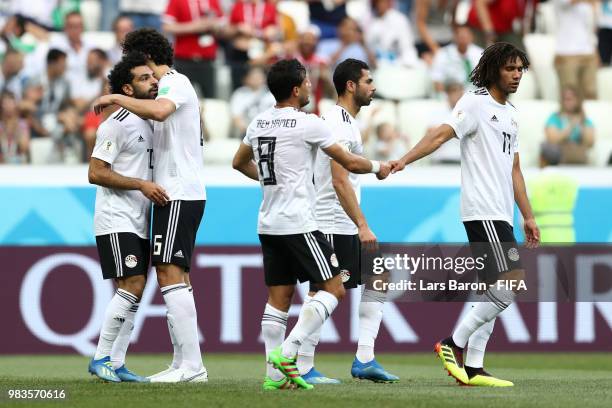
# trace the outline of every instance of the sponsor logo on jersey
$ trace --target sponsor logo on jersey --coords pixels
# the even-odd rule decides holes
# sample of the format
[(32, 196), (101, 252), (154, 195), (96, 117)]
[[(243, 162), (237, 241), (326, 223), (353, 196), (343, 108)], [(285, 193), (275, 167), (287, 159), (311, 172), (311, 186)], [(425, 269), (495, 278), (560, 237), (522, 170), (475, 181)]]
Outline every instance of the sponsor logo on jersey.
[(493, 115), (490, 120), (492, 122), (497, 122), (495, 123), (499, 122), (496, 116), (497, 115)]
[(343, 283), (345, 283), (349, 281), (351, 276), (351, 274), (348, 270), (344, 269), (343, 268), (340, 272), (341, 278)]
[(330, 258), (330, 262), (333, 267), (338, 267), (339, 265), (337, 257), (335, 253), (333, 254), (332, 254)]
[(520, 257), (517, 248), (513, 248), (515, 247), (508, 249), (508, 258), (512, 261), (514, 262), (518, 261)]
[(182, 250), (177, 251), (174, 255), (174, 257), (183, 258), (184, 258), (184, 256)]
[(111, 152), (113, 150), (114, 146), (113, 142), (109, 140), (105, 140), (104, 143), (104, 148), (107, 152)]
[(132, 268), (136, 267), (138, 263), (137, 258), (135, 255), (131, 254), (125, 257), (125, 264), (128, 268)]
[(146, 140), (141, 136), (143, 135), (139, 135), (138, 142), (143, 142)]

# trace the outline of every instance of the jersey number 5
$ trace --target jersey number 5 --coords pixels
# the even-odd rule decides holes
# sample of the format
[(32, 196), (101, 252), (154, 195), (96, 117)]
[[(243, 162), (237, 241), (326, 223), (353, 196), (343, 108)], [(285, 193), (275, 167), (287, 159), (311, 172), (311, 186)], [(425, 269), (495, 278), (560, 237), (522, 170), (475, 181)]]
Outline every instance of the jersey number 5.
[(507, 148), (507, 152), (510, 156), (511, 152), (511, 134), (505, 133), (507, 132), (502, 132), (504, 140), (503, 141), (503, 152), (505, 153)]
[(276, 137), (260, 137), (258, 140), (258, 152), (259, 160), (258, 162), (259, 172), (262, 178), (264, 185), (277, 185), (274, 169), (274, 154), (276, 141)]

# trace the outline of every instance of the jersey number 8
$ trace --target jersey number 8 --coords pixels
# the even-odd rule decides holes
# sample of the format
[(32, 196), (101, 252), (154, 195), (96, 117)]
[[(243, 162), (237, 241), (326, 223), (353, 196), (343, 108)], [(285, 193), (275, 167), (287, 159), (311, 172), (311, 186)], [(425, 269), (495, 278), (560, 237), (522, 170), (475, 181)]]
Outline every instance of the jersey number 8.
[(258, 154), (259, 158), (258, 165), (259, 171), (264, 185), (276, 185), (277, 183), (274, 170), (274, 154), (276, 141), (276, 137), (260, 137), (258, 140)]

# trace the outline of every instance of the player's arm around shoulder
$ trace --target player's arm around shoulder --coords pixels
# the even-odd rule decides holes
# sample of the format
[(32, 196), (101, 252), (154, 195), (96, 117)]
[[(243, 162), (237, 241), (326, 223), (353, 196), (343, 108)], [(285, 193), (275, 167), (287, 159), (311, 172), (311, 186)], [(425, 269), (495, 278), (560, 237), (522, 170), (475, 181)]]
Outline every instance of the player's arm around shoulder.
[(94, 111), (98, 114), (106, 107), (112, 105), (117, 105), (126, 109), (136, 115), (144, 119), (149, 119), (161, 122), (165, 121), (169, 116), (177, 110), (177, 105), (170, 99), (162, 97), (154, 100), (144, 99), (138, 99), (124, 95), (115, 94), (105, 95), (98, 98), (94, 103)]

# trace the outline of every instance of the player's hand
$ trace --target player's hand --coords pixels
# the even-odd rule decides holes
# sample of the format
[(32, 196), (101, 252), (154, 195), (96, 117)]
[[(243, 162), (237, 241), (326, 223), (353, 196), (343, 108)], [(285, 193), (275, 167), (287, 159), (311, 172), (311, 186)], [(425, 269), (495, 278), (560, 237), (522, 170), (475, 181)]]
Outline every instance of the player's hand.
[(161, 206), (165, 206), (169, 200), (169, 197), (166, 192), (162, 187), (155, 183), (148, 181), (143, 181), (140, 191), (150, 200), (156, 204)]
[(390, 161), (391, 169), (391, 173), (393, 174), (400, 171), (404, 170), (405, 166), (404, 162), (401, 160)]
[(524, 225), (525, 240), (527, 248), (531, 248), (531, 249), (535, 248), (539, 245), (540, 239), (540, 232), (534, 218), (529, 219), (525, 220)]
[(96, 115), (98, 115), (107, 107), (114, 104), (113, 102), (112, 95), (103, 95), (96, 99), (93, 104), (93, 108)]
[(389, 163), (387, 162), (381, 162), (380, 165), (380, 169), (378, 173), (375, 174), (379, 181), (385, 179), (389, 175), (391, 171), (391, 167)]
[(363, 248), (367, 250), (374, 250), (377, 246), (377, 238), (375, 235), (367, 225), (358, 228), (358, 233), (359, 239)]

